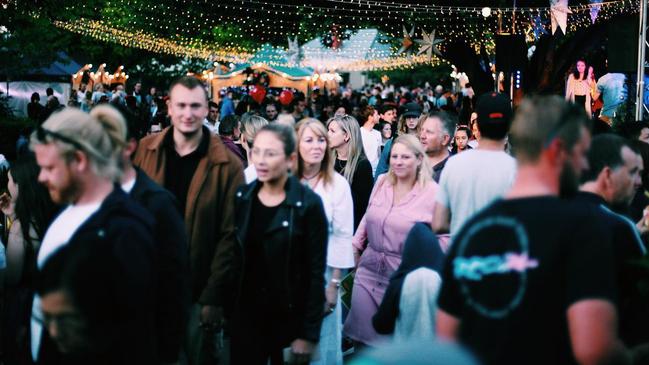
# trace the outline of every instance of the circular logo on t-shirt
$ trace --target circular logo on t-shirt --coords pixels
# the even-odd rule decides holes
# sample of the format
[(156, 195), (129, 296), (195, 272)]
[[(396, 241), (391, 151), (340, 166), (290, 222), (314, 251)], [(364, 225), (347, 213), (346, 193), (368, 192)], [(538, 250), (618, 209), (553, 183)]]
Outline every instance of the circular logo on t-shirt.
[(477, 221), (457, 237), (458, 250), (457, 255), (453, 260), (453, 274), (468, 305), (482, 315), (491, 318), (499, 319), (504, 317), (519, 306), (525, 294), (527, 283), (527, 271), (538, 267), (538, 261), (529, 257), (529, 241), (527, 233), (523, 225), (513, 218), (502, 216), (492, 216)]

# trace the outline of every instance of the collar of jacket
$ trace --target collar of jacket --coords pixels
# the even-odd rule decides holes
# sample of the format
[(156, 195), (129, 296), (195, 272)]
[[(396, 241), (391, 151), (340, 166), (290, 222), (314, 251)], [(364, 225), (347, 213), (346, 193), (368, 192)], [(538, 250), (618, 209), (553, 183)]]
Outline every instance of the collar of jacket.
[[(286, 197), (282, 205), (292, 206), (297, 207), (301, 207), (304, 203), (302, 194), (300, 188), (302, 185), (301, 183), (294, 175), (290, 174), (285, 184), (284, 189), (286, 193)], [(250, 184), (253, 185), (244, 192), (241, 193), (241, 198), (247, 201), (251, 201), (254, 195), (252, 194), (257, 194), (263, 184), (257, 180)]]
[(134, 166), (136, 173), (136, 177), (135, 184), (130, 194), (131, 196), (138, 197), (148, 192), (163, 192), (166, 190), (157, 184), (150, 178), (139, 168)]
[(149, 228), (153, 226), (153, 218), (130, 198), (121, 188), (118, 184), (115, 184), (113, 190), (104, 200), (101, 204), (99, 209), (85, 221), (73, 236), (76, 236), (78, 232), (86, 230), (98, 229), (102, 230), (106, 224), (110, 224), (111, 217), (115, 214), (129, 216), (133, 219), (141, 222)]
[[(202, 126), (203, 132), (211, 136), (207, 154), (208, 161), (212, 164), (228, 163), (228, 151), (219, 136), (211, 134), (206, 126)], [(173, 127), (171, 126), (166, 128), (155, 137), (147, 147), (148, 149), (153, 151), (163, 149), (165, 138), (168, 133), (173, 133)]]

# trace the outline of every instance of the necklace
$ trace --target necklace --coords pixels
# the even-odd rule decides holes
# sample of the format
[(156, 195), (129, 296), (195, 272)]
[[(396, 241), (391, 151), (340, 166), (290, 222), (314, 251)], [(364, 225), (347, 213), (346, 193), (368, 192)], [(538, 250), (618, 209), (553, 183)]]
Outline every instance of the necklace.
[(307, 180), (308, 181), (312, 180), (320, 175), (320, 172), (317, 172), (317, 173), (310, 177), (304, 176), (302, 178), (303, 180)]

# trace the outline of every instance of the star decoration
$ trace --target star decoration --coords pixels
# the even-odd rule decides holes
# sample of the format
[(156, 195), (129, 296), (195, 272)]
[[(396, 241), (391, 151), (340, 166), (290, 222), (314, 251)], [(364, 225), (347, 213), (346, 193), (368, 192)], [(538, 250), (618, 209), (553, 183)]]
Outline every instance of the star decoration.
[(440, 57), (442, 57), (441, 53), (437, 47), (437, 44), (443, 43), (444, 39), (435, 39), (435, 35), (436, 29), (431, 33), (427, 33), (424, 31), (422, 31), (422, 38), (415, 41), (421, 45), (419, 51), (416, 55), (420, 55), (426, 53), (430, 62), (432, 58), (432, 53)]
[(413, 26), (410, 32), (408, 32), (404, 24), (403, 29), (403, 35), (404, 37), (402, 41), (402, 47), (398, 50), (397, 54), (401, 54), (405, 52), (408, 52), (414, 43), (412, 39), (414, 35), (415, 27)]
[(552, 34), (554, 35), (556, 32), (557, 26), (562, 30), (563, 34), (566, 34), (567, 22), (568, 14), (572, 14), (572, 12), (568, 6), (568, 0), (551, 0), (551, 5), (550, 9), (551, 15), (551, 20)]
[(292, 41), (290, 37), (288, 37), (288, 49), (286, 53), (288, 57), (289, 64), (293, 65), (297, 65), (300, 61), (301, 55), (301, 51), (298, 43), (298, 39), (296, 35)]

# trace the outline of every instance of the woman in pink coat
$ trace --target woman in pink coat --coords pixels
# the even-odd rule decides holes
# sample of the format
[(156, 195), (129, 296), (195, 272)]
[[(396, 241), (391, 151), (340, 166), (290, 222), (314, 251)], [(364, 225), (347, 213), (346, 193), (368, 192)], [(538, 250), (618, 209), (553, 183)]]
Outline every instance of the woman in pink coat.
[(392, 148), (388, 173), (380, 176), (373, 189), (368, 208), (353, 239), (357, 269), (353, 288), (351, 309), (344, 326), (344, 333), (355, 342), (370, 345), (376, 345), (387, 338), (376, 333), (372, 325), (372, 318), (380, 305), (391, 276), (400, 264), (404, 242), (408, 233), (417, 221), (432, 222), (435, 196), (439, 186), (431, 179), (432, 174), (423, 148), (415, 136), (403, 135), (396, 139)]

